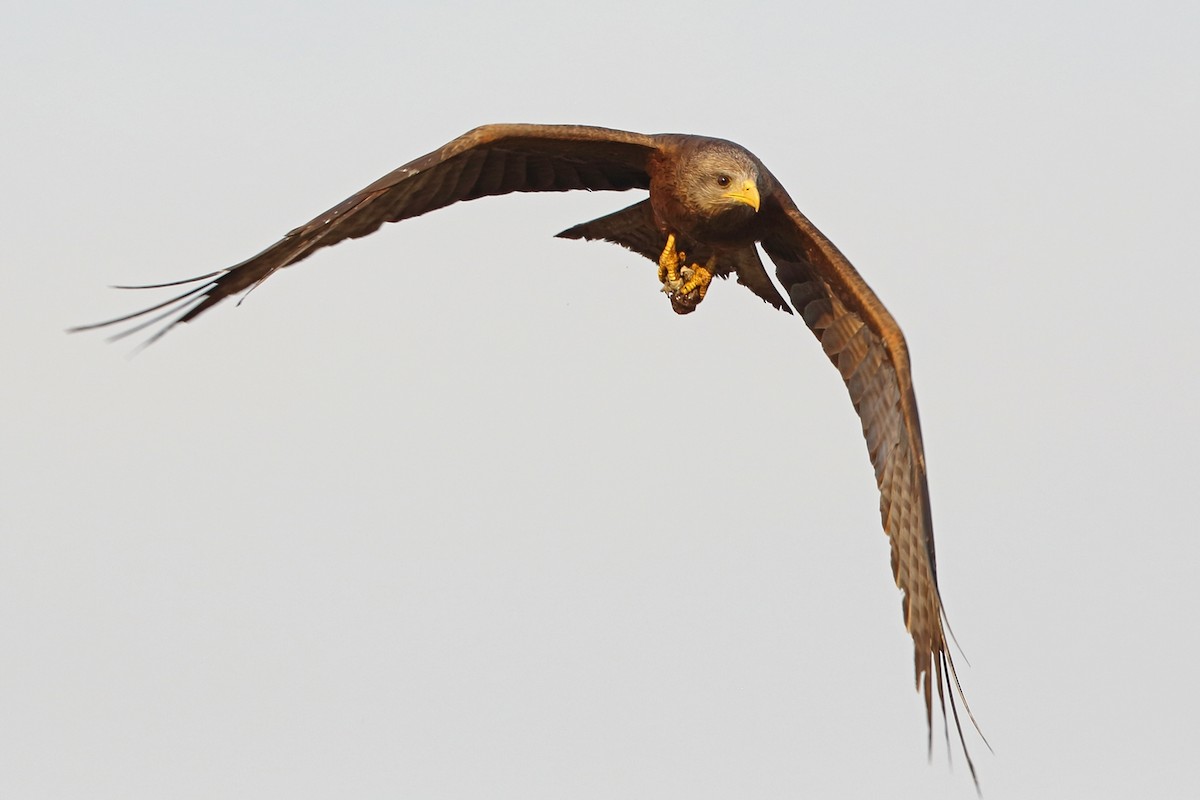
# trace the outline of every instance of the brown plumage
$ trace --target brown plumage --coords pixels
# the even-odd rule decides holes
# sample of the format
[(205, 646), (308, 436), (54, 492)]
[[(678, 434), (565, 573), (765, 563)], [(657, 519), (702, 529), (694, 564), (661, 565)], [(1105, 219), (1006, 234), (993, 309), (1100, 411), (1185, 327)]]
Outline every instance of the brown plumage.
[[(956, 729), (967, 754), (954, 696), (964, 701), (947, 644), (945, 618), (937, 586), (935, 552), (924, 453), (905, 340), (896, 322), (849, 262), (804, 216), (767, 169), (751, 153), (728, 141), (685, 135), (648, 135), (583, 126), (501, 125), (482, 126), (397, 169), (287, 235), (257, 255), (233, 267), (172, 285), (199, 283), (185, 293), (143, 311), (76, 330), (112, 325), (158, 311), (162, 313), (119, 335), (126, 335), (178, 313), (151, 341), (179, 323), (192, 320), (227, 297), (250, 289), (279, 269), (301, 261), (317, 249), (370, 234), (384, 223), (406, 219), (461, 201), (514, 192), (649, 189), (649, 197), (625, 209), (566, 230), (560, 237), (609, 240), (663, 264), (669, 235), (687, 257), (681, 266), (706, 264), (714, 276), (737, 275), (738, 281), (776, 308), (792, 312), (759, 260), (757, 242), (775, 264), (779, 284), (843, 377), (860, 420), (880, 492), (883, 527), (890, 540), (893, 574), (903, 594), (904, 621), (913, 639), (917, 685), (925, 700), (931, 737), (934, 685), (945, 720), (947, 693)], [(708, 284), (696, 292), (663, 278), (676, 312), (693, 311)]]

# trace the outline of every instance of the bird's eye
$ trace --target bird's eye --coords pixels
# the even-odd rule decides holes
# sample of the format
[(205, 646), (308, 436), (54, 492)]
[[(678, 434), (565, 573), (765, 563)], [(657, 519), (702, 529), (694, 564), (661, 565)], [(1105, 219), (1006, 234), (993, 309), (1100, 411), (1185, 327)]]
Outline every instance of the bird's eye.
[(717, 181), (718, 185), (722, 187), (726, 187), (730, 185), (731, 181), (730, 176), (722, 174), (717, 177)]

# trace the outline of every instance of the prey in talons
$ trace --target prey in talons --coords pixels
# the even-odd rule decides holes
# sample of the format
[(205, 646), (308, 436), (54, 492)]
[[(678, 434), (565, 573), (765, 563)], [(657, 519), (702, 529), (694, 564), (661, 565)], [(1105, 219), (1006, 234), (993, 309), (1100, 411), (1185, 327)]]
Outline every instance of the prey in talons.
[(663, 251), (659, 259), (658, 279), (662, 284), (662, 292), (668, 295), (674, 311), (679, 314), (691, 313), (703, 299), (714, 276), (715, 256), (707, 267), (697, 264), (687, 265), (686, 252), (676, 250), (676, 242), (674, 234), (669, 234)]

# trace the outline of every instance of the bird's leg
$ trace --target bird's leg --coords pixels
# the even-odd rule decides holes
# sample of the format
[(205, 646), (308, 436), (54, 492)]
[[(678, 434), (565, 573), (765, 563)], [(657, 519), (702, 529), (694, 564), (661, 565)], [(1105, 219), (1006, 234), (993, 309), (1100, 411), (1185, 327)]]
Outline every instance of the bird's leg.
[(675, 238), (674, 234), (668, 234), (667, 241), (659, 259), (658, 279), (663, 286), (663, 291), (669, 294), (678, 290), (682, 283), (680, 268), (685, 262), (685, 254), (676, 250)]

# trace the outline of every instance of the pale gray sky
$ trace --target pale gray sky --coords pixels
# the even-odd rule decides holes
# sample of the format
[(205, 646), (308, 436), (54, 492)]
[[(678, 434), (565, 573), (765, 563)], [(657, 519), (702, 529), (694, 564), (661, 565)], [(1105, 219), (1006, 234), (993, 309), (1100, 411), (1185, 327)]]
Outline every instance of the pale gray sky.
[(971, 738), (987, 798), (1197, 797), (1200, 534), (1196, 534), (1200, 212), (1200, 13), (1194, 3), (841, 3), (822, 9), (787, 3), (297, 4), (253, 3), (49, 3), (27, 6), (0, 31), (4, 242), (0, 354), (0, 797), (19, 798), (411, 797), (487, 798), (973, 797), (968, 775), (937, 740), (932, 764), (866, 450), (845, 389), (808, 330), (732, 283), (716, 285), (698, 314), (679, 319), (657, 293), (653, 265), (614, 246), (553, 240), (552, 233), (633, 201), (614, 194), (498, 198), (460, 205), (324, 251), (141, 353), (62, 329), (131, 310), (148, 299), (104, 287), (187, 277), (237, 262), (394, 167), (485, 121), (568, 122), (725, 136), (754, 150), (866, 277), (906, 329), (924, 423), (943, 596), (971, 666), (959, 674), (996, 755)]

